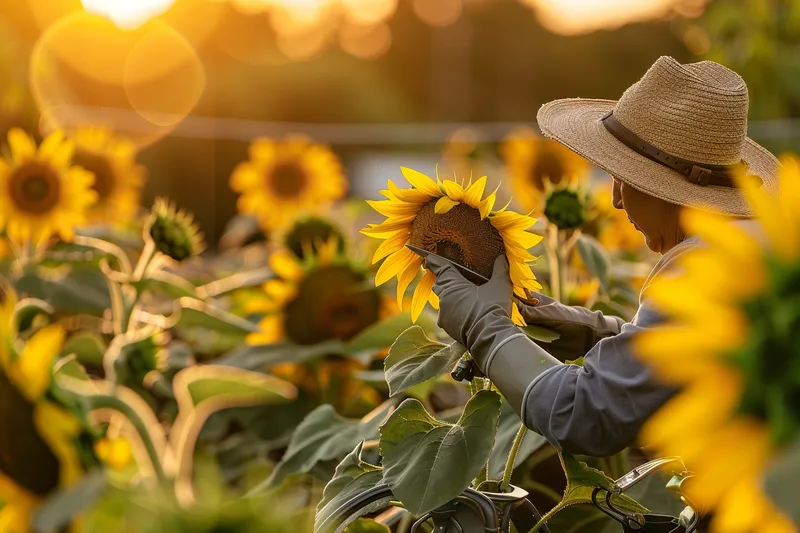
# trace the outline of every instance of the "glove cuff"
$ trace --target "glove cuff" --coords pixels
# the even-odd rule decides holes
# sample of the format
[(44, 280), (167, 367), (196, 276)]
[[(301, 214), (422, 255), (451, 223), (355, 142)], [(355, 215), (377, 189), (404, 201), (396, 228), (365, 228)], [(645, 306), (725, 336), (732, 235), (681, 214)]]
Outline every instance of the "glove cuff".
[(524, 420), (524, 409), (526, 397), (533, 386), (544, 375), (551, 370), (563, 364), (529, 339), (524, 332), (519, 331), (496, 344), (487, 358), (485, 373), (500, 391), (517, 413)]

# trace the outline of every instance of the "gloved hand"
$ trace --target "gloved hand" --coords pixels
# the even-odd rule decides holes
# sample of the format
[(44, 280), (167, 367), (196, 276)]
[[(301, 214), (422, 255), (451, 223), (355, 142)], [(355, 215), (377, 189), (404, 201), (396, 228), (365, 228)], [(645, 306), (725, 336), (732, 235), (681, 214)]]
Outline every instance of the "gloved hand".
[(539, 293), (534, 293), (535, 297), (539, 299), (540, 304), (536, 306), (530, 306), (517, 301), (518, 308), (526, 323), (539, 325), (560, 334), (560, 339), (542, 345), (550, 354), (562, 361), (576, 359), (586, 354), (600, 339), (618, 334), (625, 320), (614, 316), (605, 316), (599, 311), (591, 311), (583, 307), (565, 305), (550, 297)]
[(511, 321), (513, 287), (510, 279), (508, 263), (503, 255), (495, 261), (492, 277), (488, 283), (478, 286), (465, 279), (452, 264), (434, 256), (427, 256), (426, 265), (437, 277), (433, 289), (440, 299), (440, 307), (438, 323), (449, 335), (467, 348), (481, 371), (491, 379), (513, 407), (520, 413), (527, 388), (546, 371), (560, 363), (530, 340), (526, 334)]

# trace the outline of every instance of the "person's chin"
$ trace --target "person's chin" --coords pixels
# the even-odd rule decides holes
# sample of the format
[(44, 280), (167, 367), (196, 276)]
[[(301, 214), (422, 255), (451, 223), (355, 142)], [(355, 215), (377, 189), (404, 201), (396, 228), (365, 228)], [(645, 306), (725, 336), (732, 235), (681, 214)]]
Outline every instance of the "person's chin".
[(645, 238), (646, 246), (652, 251), (661, 254), (662, 252), (662, 241), (660, 238), (652, 239), (645, 234)]

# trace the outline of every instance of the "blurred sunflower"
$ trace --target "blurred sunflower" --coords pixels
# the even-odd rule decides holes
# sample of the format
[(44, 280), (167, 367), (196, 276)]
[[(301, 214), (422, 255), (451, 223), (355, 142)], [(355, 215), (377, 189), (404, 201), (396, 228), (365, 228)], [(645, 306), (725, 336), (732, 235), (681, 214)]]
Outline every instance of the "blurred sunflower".
[(335, 239), (337, 243), (336, 253), (342, 254), (345, 250), (345, 239), (341, 230), (328, 220), (317, 216), (310, 216), (296, 220), (283, 237), (283, 242), (286, 248), (292, 252), (297, 257), (302, 260), (307, 257), (316, 254), (329, 242)]
[(158, 251), (176, 261), (180, 262), (201, 253), (204, 248), (203, 236), (193, 221), (194, 216), (178, 208), (174, 203), (162, 198), (156, 198), (149, 217), (145, 224), (144, 232), (146, 240), (150, 240)]
[(513, 193), (522, 208), (529, 211), (542, 209), (545, 191), (549, 185), (560, 187), (575, 183), (586, 175), (590, 167), (588, 162), (559, 143), (549, 139), (541, 138), (528, 128), (522, 128), (511, 132), (506, 138), (500, 148), (501, 154), (505, 162), (507, 173), (510, 177)]
[(114, 135), (109, 129), (100, 127), (85, 127), (77, 129), (71, 137), (75, 143), (75, 152), (72, 160), (74, 164), (91, 172), (95, 178), (92, 187), (97, 194), (98, 202), (89, 212), (90, 218), (100, 221), (124, 224), (130, 221), (135, 217), (140, 202), (141, 190), (144, 184), (146, 172), (144, 167), (136, 163), (136, 150), (133, 144)]
[(259, 324), (261, 331), (248, 336), (248, 344), (266, 344), (288, 339), (298, 345), (311, 345), (332, 339), (349, 340), (379, 319), (384, 308), (379, 290), (367, 285), (367, 274), (354, 266), (342, 255), (337, 254), (338, 238), (326, 242), (315, 255), (307, 256), (302, 262), (293, 254), (285, 250), (276, 251), (270, 258), (270, 264), (277, 277), (266, 282), (263, 287), (265, 297), (253, 300), (245, 307), (249, 313), (267, 313)]
[[(487, 178), (483, 177), (465, 186), (457, 181), (433, 179), (417, 171), (407, 168), (400, 168), (403, 175), (414, 188), (401, 190), (389, 179), (388, 190), (380, 191), (388, 200), (368, 201), (369, 205), (388, 218), (383, 223), (371, 225), (360, 232), (366, 235), (384, 240), (373, 255), (373, 264), (385, 258), (376, 275), (376, 285), (380, 285), (398, 276), (397, 299), (401, 306), (405, 291), (420, 271), (423, 259), (404, 246), (409, 243), (457, 262), (487, 277), (491, 276), (495, 259), (504, 253), (508, 260), (515, 293), (525, 297), (525, 290), (541, 289), (528, 263), (536, 259), (527, 250), (540, 241), (542, 237), (525, 231), (536, 222), (534, 218), (505, 210), (492, 211), (496, 198), (495, 192), (483, 197)], [(416, 321), (427, 302), (438, 309), (438, 299), (432, 290), (436, 275), (427, 270), (414, 291), (411, 308), (412, 319)], [(516, 306), (512, 306), (514, 323), (525, 325)]]
[(696, 475), (688, 485), (688, 496), (698, 505), (716, 510), (712, 531), (727, 532), (767, 531), (774, 533), (797, 531), (761, 490), (761, 476), (785, 446), (800, 438), (800, 365), (797, 348), (800, 343), (800, 291), (800, 164), (794, 160), (784, 159), (778, 195), (774, 198), (744, 177), (738, 182), (754, 211), (766, 238), (765, 243), (729, 220), (701, 211), (685, 211), (682, 221), (687, 232), (699, 237), (709, 246), (686, 253), (680, 260), (681, 274), (648, 287), (648, 295), (667, 319), (665, 326), (642, 333), (635, 340), (635, 350), (651, 365), (662, 379), (682, 386), (684, 390), (650, 419), (644, 428), (640, 439), (666, 455), (679, 455)]
[(238, 165), (231, 176), (230, 183), (232, 189), (240, 195), (237, 206), (241, 213), (255, 216), (265, 231), (284, 228), (300, 213), (314, 210), (338, 200), (346, 193), (348, 185), (338, 158), (327, 146), (313, 143), (303, 137), (290, 137), (280, 141), (264, 138), (254, 139), (249, 150), (249, 160)]
[(91, 173), (77, 166), (71, 166), (74, 144), (57, 131), (47, 136), (38, 148), (32, 138), (21, 129), (13, 128), (8, 133), (9, 154), (0, 160), (0, 229), (4, 228), (10, 240), (17, 242), (30, 241), (41, 242), (56, 234), (65, 240), (72, 240), (75, 226), (85, 224), (87, 209), (96, 201), (97, 195), (91, 188), (94, 178)]
[(46, 395), (51, 383), (52, 365), (64, 342), (65, 332), (60, 326), (52, 325), (44, 327), (28, 340), (19, 354), (14, 350), (18, 342), (12, 320), (16, 297), (10, 289), (4, 289), (0, 306), (0, 501), (5, 502), (0, 511), (0, 532), (25, 533), (30, 530), (30, 517), (43, 498), (59, 487), (73, 484), (81, 475), (80, 460), (74, 442), (81, 431), (79, 421), (61, 407), (47, 400)]

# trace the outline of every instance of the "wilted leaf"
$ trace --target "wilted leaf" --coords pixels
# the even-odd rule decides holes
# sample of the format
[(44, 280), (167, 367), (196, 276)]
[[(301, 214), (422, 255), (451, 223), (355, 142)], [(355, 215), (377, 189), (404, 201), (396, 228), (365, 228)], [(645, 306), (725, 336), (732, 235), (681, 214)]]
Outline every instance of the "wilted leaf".
[(437, 376), (452, 367), (467, 350), (458, 343), (444, 344), (427, 337), (420, 326), (415, 325), (403, 332), (392, 345), (384, 362), (384, 367), (391, 396), (408, 388)]
[(38, 508), (31, 521), (32, 528), (39, 533), (46, 533), (59, 530), (69, 525), (75, 516), (92, 506), (100, 499), (108, 485), (106, 475), (100, 470), (96, 470), (81, 478), (76, 484), (59, 491), (45, 500)]
[(337, 460), (345, 455), (359, 442), (378, 438), (378, 427), (386, 418), (392, 407), (391, 402), (386, 402), (362, 419), (347, 419), (337, 414), (331, 405), (322, 405), (310, 413), (297, 428), (282, 459), (276, 466), (270, 477), (256, 490), (278, 485), (288, 476), (299, 473), (307, 473), (320, 461)]
[(389, 347), (402, 332), (409, 328), (412, 324), (409, 313), (400, 313), (376, 323), (368, 327), (347, 343), (342, 349), (342, 353), (348, 355), (368, 351), (377, 351)]
[(797, 495), (800, 491), (800, 439), (798, 439), (783, 452), (767, 472), (764, 483), (766, 492), (776, 505), (800, 527), (800, 508), (797, 504)]
[(610, 280), (609, 271), (610, 260), (603, 246), (594, 238), (586, 234), (581, 234), (577, 242), (577, 248), (581, 258), (588, 271), (599, 281), (604, 291), (608, 292)]
[(450, 501), (466, 489), (484, 466), (491, 453), (499, 418), (501, 397), (493, 391), (480, 391), (470, 399), (457, 423), (453, 425), (438, 421), (427, 412), (419, 401), (412, 399), (404, 401), (381, 428), (380, 448), (384, 467), (384, 480), (391, 488), (394, 494), (412, 514), (420, 515)]
[[(501, 480), (510, 449), (522, 422), (516, 412), (507, 402), (503, 400), (497, 432), (489, 461), (489, 479)], [(514, 466), (515, 468), (521, 464), (533, 453), (543, 445), (547, 443), (546, 439), (534, 431), (527, 431), (517, 454)]]
[(364, 443), (359, 443), (341, 462), (337, 467), (334, 475), (323, 491), (323, 497), (317, 507), (314, 531), (326, 530), (327, 522), (333, 518), (335, 513), (343, 504), (356, 495), (381, 483), (382, 477), (382, 469), (377, 466), (361, 461), (361, 454)]

